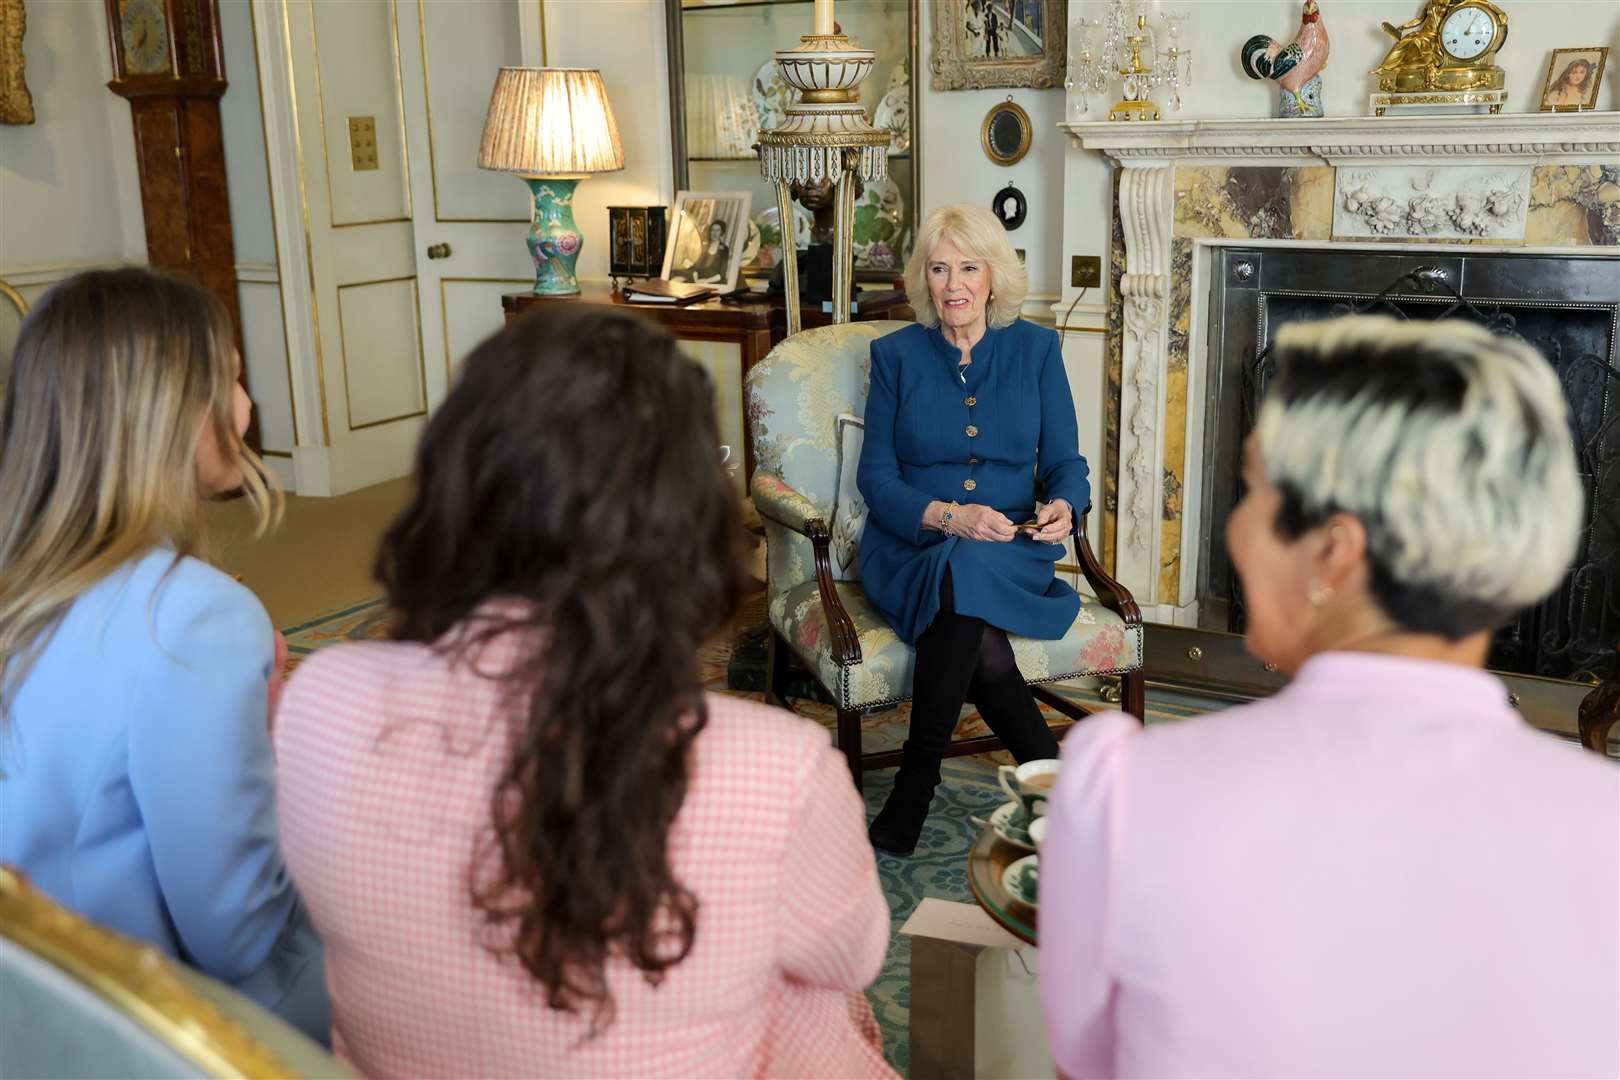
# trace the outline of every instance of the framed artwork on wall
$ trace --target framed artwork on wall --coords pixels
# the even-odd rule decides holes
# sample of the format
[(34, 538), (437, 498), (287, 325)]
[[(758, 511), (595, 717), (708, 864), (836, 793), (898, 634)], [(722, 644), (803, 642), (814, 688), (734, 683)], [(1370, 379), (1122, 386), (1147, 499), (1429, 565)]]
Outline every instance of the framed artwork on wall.
[(749, 190), (708, 192), (680, 191), (676, 197), (661, 276), (670, 281), (714, 285), (723, 293), (734, 291), (738, 284), (752, 198)]
[(935, 91), (995, 88), (1044, 88), (1062, 85), (1067, 45), (1067, 0), (937, 0), (933, 7), (934, 31), (931, 86)]
[(1594, 109), (1607, 58), (1608, 47), (1595, 47), (1554, 49), (1551, 54), (1539, 111), (1581, 111)]
[(31, 94), (26, 84), (23, 39), (26, 31), (27, 15), (23, 0), (0, 0), (0, 123), (21, 125), (35, 123), (35, 113)]

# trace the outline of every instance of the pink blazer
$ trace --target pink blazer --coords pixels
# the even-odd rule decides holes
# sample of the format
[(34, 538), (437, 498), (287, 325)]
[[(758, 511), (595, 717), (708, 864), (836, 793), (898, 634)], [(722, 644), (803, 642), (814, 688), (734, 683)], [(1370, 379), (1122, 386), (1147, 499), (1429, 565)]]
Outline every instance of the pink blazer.
[[(709, 723), (694, 746), (688, 793), (670, 834), (674, 871), (700, 903), (695, 947), (656, 990), (623, 960), (608, 966), (617, 1019), (601, 1036), (585, 1042), (586, 1020), (547, 1008), (537, 985), (515, 960), (486, 951), (467, 883), (475, 842), (490, 823), (490, 795), (506, 759), (508, 734), (495, 684), (419, 645), (363, 642), (325, 649), (304, 663), (290, 680), (276, 725), (281, 831), (287, 862), (326, 944), (336, 1052), (364, 1074), (395, 1076), (569, 1076), (592, 1077), (891, 1076), (863, 990), (880, 971), (888, 939), (889, 914), (864, 832), (865, 811), (823, 729), (781, 711), (723, 696), (708, 696)], [(499, 668), (513, 653), (499, 641), (479, 661)]]
[(1040, 865), (1041, 992), (1053, 1059), (1069, 1077), (1615, 1077), (1620, 1071), (1620, 776), (1614, 764), (1528, 727), (1509, 705), (1504, 684), (1482, 670), (1396, 657), (1339, 653), (1312, 658), (1289, 687), (1268, 701), (1146, 731), (1119, 713), (1090, 719), (1069, 734)]

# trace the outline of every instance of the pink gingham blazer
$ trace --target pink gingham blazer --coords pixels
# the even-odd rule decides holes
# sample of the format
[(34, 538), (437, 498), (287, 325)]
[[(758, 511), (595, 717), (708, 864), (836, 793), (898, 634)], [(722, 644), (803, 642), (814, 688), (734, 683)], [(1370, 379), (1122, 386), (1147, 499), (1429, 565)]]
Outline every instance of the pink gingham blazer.
[[(624, 960), (611, 961), (607, 972), (617, 1016), (603, 1034), (586, 1042), (587, 1019), (547, 1008), (540, 987), (514, 958), (487, 951), (481, 917), (469, 898), (469, 869), (478, 839), (490, 828), (491, 793), (506, 761), (509, 730), (498, 704), (500, 686), (424, 647), (405, 643), (356, 643), (323, 650), (300, 666), (286, 689), (276, 725), (280, 824), (286, 860), (327, 946), (327, 974), (334, 1005), (334, 1048), (356, 1070), (375, 1076), (475, 1077), (514, 1076), (638, 1077), (891, 1076), (863, 989), (879, 972), (888, 940), (889, 914), (864, 831), (864, 809), (823, 729), (780, 710), (710, 694), (708, 725), (695, 742), (688, 791), (669, 838), (674, 873), (700, 901), (693, 951), (654, 989)], [(516, 652), (510, 636), (487, 647), (477, 666), (499, 671)]]

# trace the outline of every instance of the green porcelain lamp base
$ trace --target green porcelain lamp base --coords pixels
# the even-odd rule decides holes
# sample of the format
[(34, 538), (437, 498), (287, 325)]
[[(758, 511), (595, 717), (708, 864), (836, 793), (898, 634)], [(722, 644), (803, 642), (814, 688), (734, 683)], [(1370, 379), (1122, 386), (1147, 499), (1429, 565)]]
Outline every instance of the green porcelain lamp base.
[(557, 296), (578, 294), (580, 290), (575, 268), (584, 241), (575, 224), (572, 207), (574, 192), (581, 177), (524, 176), (533, 196), (533, 211), (526, 244), (536, 269), (534, 295)]

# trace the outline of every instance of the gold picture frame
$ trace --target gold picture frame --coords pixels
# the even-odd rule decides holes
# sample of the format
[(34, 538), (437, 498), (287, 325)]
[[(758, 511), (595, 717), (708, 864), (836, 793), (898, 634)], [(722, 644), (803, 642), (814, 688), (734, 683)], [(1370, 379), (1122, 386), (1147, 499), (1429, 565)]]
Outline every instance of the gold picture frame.
[(1067, 54), (1067, 0), (935, 0), (931, 89), (937, 91), (1008, 88), (1049, 88), (1062, 86)]
[(27, 18), (24, 0), (0, 0), (0, 123), (19, 125), (33, 124), (36, 119), (32, 97), (26, 83), (26, 63), (23, 46), (27, 23)]
[[(1541, 112), (1575, 112), (1595, 109), (1609, 48), (1598, 46), (1554, 49), (1551, 53), (1539, 107)], [(1572, 72), (1582, 63), (1586, 68), (1581, 82), (1573, 85), (1568, 81)], [(1570, 91), (1584, 86), (1587, 93), (1578, 100), (1573, 100)]]
[(1026, 155), (1031, 146), (1033, 130), (1030, 118), (1025, 110), (1010, 98), (993, 106), (987, 113), (981, 126), (981, 145), (987, 157), (996, 164), (1003, 166), (1013, 166)]

